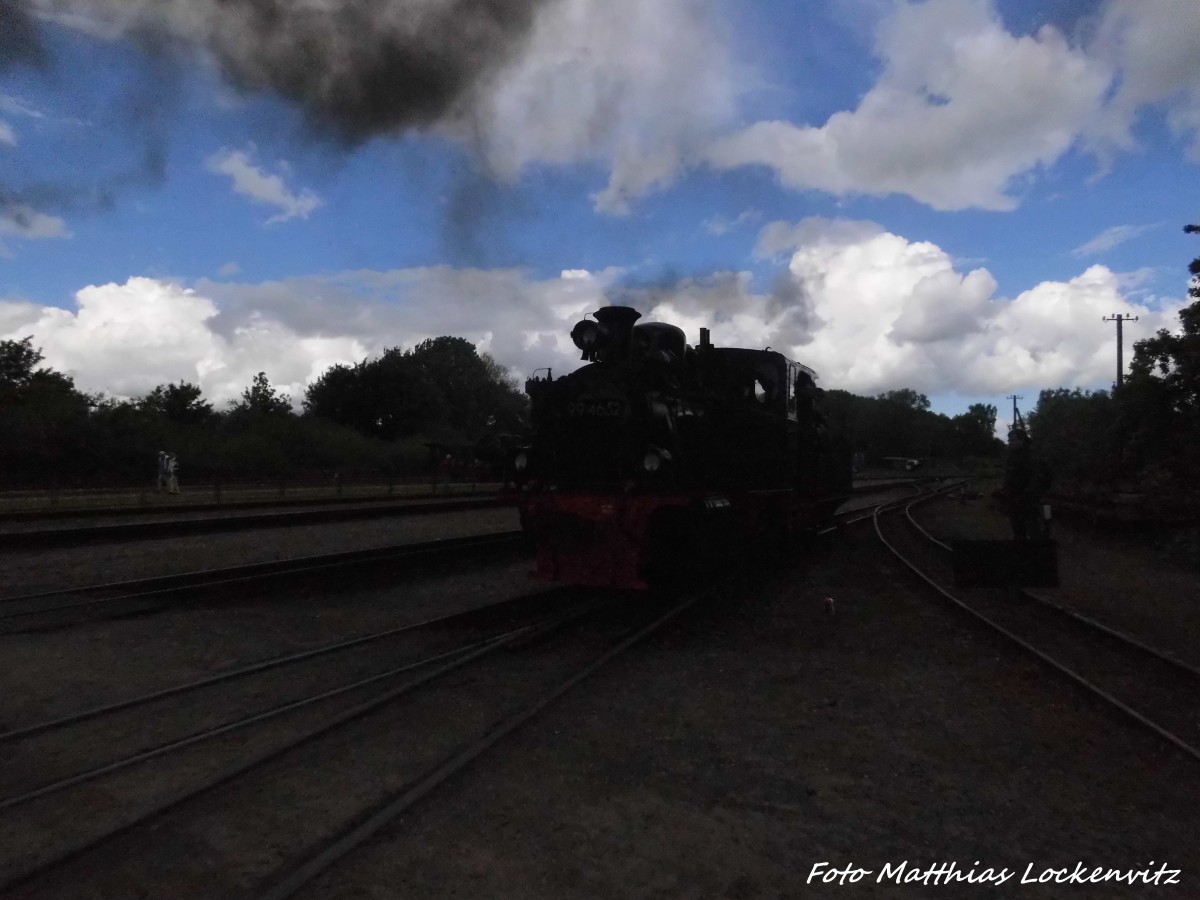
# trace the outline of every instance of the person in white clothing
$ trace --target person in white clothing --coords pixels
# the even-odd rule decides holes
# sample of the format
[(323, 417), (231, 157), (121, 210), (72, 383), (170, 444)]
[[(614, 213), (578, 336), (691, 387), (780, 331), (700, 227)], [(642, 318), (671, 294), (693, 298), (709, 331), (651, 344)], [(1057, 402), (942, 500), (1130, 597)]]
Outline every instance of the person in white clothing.
[(172, 494), (180, 494), (177, 474), (178, 472), (178, 464), (176, 455), (172, 453), (168, 457), (167, 467), (168, 475), (168, 491)]

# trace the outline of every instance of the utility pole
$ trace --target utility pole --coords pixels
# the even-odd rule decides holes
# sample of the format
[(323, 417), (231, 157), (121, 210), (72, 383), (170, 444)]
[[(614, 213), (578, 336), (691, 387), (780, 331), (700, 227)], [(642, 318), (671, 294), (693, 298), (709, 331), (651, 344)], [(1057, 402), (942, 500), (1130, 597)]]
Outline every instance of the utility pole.
[(1024, 399), (1022, 395), (1009, 395), (1004, 399), (1009, 399), (1013, 401), (1013, 412), (1012, 427), (1015, 428), (1024, 424), (1017, 406), (1017, 400)]
[(1102, 322), (1108, 322), (1115, 321), (1117, 326), (1117, 379), (1115, 383), (1116, 387), (1121, 387), (1123, 383), (1123, 322), (1128, 321), (1137, 322), (1139, 317), (1133, 316), (1124, 316), (1121, 314), (1114, 314), (1110, 317), (1102, 318)]

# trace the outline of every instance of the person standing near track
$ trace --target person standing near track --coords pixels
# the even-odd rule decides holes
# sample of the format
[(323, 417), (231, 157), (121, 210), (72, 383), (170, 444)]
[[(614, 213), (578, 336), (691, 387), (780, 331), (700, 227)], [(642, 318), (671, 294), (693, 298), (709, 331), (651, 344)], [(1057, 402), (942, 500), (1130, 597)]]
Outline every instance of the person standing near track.
[(178, 462), (175, 453), (170, 453), (167, 458), (167, 470), (168, 492), (172, 494), (179, 494), (178, 477)]
[(1014, 539), (1018, 541), (1041, 540), (1048, 538), (1048, 526), (1042, 515), (1042, 497), (1049, 486), (1050, 476), (1045, 464), (1035, 455), (1029, 435), (1025, 428), (1018, 424), (1009, 433), (1009, 448), (1001, 494), (1009, 517)]
[(167, 489), (169, 476), (168, 465), (168, 454), (164, 451), (160, 450), (158, 453), (157, 466), (157, 490), (162, 491)]

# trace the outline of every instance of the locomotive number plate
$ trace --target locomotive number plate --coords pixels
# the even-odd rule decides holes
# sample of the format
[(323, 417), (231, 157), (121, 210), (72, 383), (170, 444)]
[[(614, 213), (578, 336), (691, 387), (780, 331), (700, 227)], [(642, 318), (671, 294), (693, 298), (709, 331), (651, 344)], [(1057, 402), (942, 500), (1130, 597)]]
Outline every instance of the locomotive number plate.
[(572, 416), (591, 417), (620, 417), (624, 411), (624, 405), (622, 401), (614, 399), (583, 399), (575, 401), (568, 402), (566, 406), (567, 413)]

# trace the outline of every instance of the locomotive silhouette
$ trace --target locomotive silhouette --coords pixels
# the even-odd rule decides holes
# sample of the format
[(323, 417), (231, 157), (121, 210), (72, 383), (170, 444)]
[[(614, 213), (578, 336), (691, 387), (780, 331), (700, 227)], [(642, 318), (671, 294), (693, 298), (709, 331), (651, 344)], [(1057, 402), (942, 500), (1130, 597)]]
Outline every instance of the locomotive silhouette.
[(708, 329), (701, 328), (698, 346), (688, 346), (683, 330), (669, 323), (637, 323), (641, 313), (626, 306), (609, 306), (576, 324), (570, 335), (587, 365), (556, 379), (549, 370), (539, 370), (524, 386), (531, 400), (532, 442), (513, 453), (511, 473), (523, 528), (536, 547), (538, 577), (561, 583), (639, 589), (708, 574), (749, 555), (785, 553), (824, 524), (850, 494), (852, 473), (850, 451), (829, 429), (818, 406), (817, 373), (775, 351), (713, 346)]

